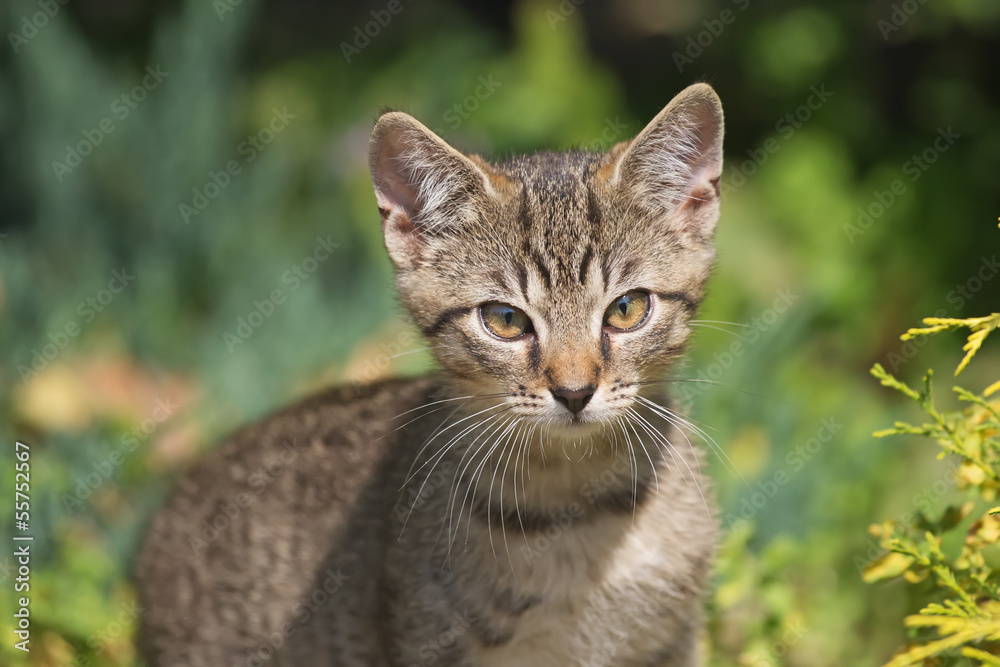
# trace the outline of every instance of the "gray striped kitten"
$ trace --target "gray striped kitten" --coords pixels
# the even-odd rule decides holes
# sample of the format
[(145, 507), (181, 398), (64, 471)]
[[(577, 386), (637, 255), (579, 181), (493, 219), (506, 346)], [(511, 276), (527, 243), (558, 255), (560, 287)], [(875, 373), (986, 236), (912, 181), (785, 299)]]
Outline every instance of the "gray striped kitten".
[(714, 548), (715, 529), (696, 450), (658, 388), (683, 348), (712, 263), (722, 161), (723, 113), (712, 88), (698, 83), (679, 94), (639, 135), (604, 154), (580, 151), (522, 156), (495, 165), (459, 152), (408, 115), (393, 111), (378, 118), (370, 142), (371, 172), (399, 296), (428, 341), (441, 370), (429, 378), (393, 381), (315, 396), (238, 432), (181, 478), (175, 492), (152, 522), (138, 561), (143, 651), (150, 666), (312, 665), (368, 666), (684, 666), (698, 664), (703, 598)]

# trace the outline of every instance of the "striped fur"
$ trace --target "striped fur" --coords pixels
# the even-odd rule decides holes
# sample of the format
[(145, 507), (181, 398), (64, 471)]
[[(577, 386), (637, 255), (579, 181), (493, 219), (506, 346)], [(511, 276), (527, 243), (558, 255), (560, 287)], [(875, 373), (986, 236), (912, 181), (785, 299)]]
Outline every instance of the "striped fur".
[[(696, 664), (701, 602), (715, 542), (711, 505), (690, 431), (654, 388), (682, 352), (711, 267), (722, 148), (722, 109), (712, 89), (700, 83), (682, 92), (634, 139), (603, 154), (581, 151), (520, 156), (495, 164), (458, 152), (411, 117), (394, 111), (379, 117), (371, 141), (372, 176), (400, 298), (430, 343), (441, 369), (436, 376), (320, 395), (242, 430), (185, 475), (147, 533), (137, 569), (143, 614), (143, 648), (150, 665), (326, 665), (394, 667), (416, 665), (687, 666)], [(652, 295), (646, 323), (630, 332), (602, 327), (603, 312), (620, 294), (639, 289)], [(486, 331), (478, 307), (491, 302), (510, 304), (530, 316), (534, 332), (504, 341)], [(590, 402), (575, 415), (552, 392), (592, 386)]]

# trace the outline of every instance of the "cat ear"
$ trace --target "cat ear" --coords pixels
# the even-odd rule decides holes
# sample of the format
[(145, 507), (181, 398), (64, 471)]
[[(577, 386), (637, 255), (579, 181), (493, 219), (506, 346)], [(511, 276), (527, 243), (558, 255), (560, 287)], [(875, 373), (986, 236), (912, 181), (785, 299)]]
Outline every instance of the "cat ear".
[(402, 112), (389, 112), (380, 116), (372, 132), (369, 148), (369, 163), (387, 248), (393, 261), (400, 267), (409, 266), (420, 261), (426, 237), (472, 220), (477, 216), (476, 200), (492, 193), (492, 187), (486, 174), (476, 163), (450, 146), (434, 133), (412, 117)]
[(719, 180), (722, 168), (723, 116), (721, 102), (712, 87), (703, 83), (690, 86), (680, 93), (630, 142), (609, 154), (608, 159), (616, 162), (613, 181), (628, 191), (626, 195), (657, 213), (661, 213), (668, 227), (677, 231), (688, 231), (703, 236), (712, 234), (718, 217), (719, 201)]

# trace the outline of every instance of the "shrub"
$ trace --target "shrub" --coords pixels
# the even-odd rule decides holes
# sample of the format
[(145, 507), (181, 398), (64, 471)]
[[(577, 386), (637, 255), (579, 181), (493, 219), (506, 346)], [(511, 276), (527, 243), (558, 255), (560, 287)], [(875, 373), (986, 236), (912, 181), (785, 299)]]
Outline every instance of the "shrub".
[[(954, 411), (939, 411), (932, 396), (932, 371), (924, 376), (922, 389), (916, 391), (875, 364), (871, 373), (885, 385), (901, 392), (918, 404), (930, 420), (920, 425), (898, 422), (891, 428), (874, 433), (876, 437), (900, 434), (919, 435), (936, 440), (941, 449), (938, 458), (957, 457), (956, 485), (967, 492), (968, 501), (947, 507), (936, 520), (922, 511), (914, 513), (912, 521), (886, 521), (869, 529), (879, 540), (886, 553), (866, 569), (863, 577), (868, 583), (899, 577), (914, 584), (927, 581), (925, 604), (918, 614), (905, 617), (904, 624), (911, 629), (912, 643), (899, 651), (885, 666), (957, 664), (960, 655), (976, 665), (1000, 665), (1000, 507), (993, 507), (1000, 487), (1000, 398), (989, 398), (1000, 391), (1000, 380), (978, 394), (956, 386), (952, 390), (967, 407)], [(1000, 312), (986, 317), (965, 319), (925, 318), (926, 328), (909, 329), (902, 340), (958, 328), (972, 330), (964, 347), (966, 354), (955, 371), (956, 376), (967, 366), (990, 333), (1000, 327)]]

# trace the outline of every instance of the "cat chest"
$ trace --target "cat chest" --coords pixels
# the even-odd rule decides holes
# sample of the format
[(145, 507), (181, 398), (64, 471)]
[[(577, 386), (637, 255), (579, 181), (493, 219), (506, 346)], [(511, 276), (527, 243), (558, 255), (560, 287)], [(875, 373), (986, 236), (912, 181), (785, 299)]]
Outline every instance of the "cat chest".
[(499, 634), (497, 643), (482, 650), (477, 663), (494, 667), (513, 665), (618, 665), (631, 663), (639, 656), (654, 653), (668, 641), (672, 630), (662, 619), (667, 605), (676, 605), (677, 599), (666, 582), (671, 565), (669, 553), (665, 553), (659, 540), (645, 540), (613, 522), (609, 525), (555, 528), (520, 537), (514, 571), (517, 576), (515, 586), (520, 598), (533, 601), (519, 616), (506, 624), (506, 633)]

